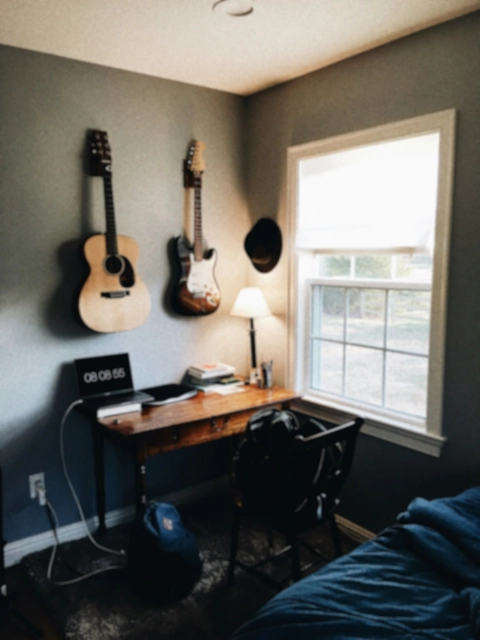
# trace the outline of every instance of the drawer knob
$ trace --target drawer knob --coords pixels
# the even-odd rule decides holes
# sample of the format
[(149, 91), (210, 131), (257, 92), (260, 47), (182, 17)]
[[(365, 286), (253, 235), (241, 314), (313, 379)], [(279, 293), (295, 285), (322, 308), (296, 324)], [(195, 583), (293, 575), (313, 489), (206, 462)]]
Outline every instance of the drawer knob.
[(212, 431), (214, 431), (218, 432), (222, 430), (222, 426), (217, 424), (217, 420), (213, 419), (211, 421), (211, 427)]

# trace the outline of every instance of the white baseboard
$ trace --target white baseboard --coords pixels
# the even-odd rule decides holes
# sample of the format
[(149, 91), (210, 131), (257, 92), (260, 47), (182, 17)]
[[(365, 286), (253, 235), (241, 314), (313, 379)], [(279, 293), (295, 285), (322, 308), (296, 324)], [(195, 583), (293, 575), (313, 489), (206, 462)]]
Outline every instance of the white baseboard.
[[(4, 556), (5, 568), (18, 564), (24, 556), (54, 546), (54, 535), (52, 531), (45, 532), (6, 544), (4, 548)], [(203, 483), (162, 496), (156, 499), (163, 502), (179, 505), (202, 498), (217, 492), (227, 490), (228, 475), (214, 480)], [(85, 524), (79, 521), (59, 528), (56, 532), (61, 543), (86, 537)], [(133, 520), (135, 513), (135, 506), (129, 506), (106, 513), (106, 527), (110, 528)], [(90, 531), (95, 531), (98, 526), (98, 516), (87, 519), (86, 523)]]
[[(54, 546), (54, 536), (52, 531), (45, 532), (6, 544), (4, 548), (4, 556), (5, 568), (18, 564), (24, 556)], [(168, 502), (177, 506), (221, 492), (225, 492), (228, 486), (229, 475), (200, 484), (156, 498), (158, 501)], [(340, 516), (335, 516), (338, 526), (344, 533), (357, 542), (361, 543), (374, 538), (376, 534)], [(85, 524), (80, 521), (58, 528), (57, 533), (60, 543), (66, 542), (86, 537)], [(132, 521), (135, 515), (135, 506), (130, 506), (111, 511), (106, 514), (106, 527), (109, 528)], [(87, 519), (87, 525), (90, 531), (95, 531), (98, 526), (98, 516)]]
[(335, 519), (341, 531), (342, 531), (349, 537), (353, 540), (361, 544), (376, 537), (376, 534), (360, 526), (341, 516), (336, 515)]

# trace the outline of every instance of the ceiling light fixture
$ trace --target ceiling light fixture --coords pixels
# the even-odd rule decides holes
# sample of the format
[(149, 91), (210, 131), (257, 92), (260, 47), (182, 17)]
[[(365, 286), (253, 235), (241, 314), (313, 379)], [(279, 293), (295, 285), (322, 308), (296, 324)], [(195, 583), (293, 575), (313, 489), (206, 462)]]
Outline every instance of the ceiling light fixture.
[(243, 17), (253, 13), (255, 0), (218, 0), (213, 5), (212, 9), (218, 13), (222, 13), (234, 17)]

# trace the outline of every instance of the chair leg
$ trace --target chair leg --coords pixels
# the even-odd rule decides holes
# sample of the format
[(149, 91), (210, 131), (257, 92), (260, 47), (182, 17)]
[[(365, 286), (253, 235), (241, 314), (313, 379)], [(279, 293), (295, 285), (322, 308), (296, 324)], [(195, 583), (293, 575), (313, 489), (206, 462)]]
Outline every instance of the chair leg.
[(237, 551), (239, 538), (241, 519), (241, 507), (234, 505), (232, 528), (230, 546), (230, 557), (228, 571), (228, 579), (227, 583), (230, 588), (233, 584)]
[(268, 544), (269, 548), (272, 549), (274, 544), (274, 541), (273, 530), (271, 526), (268, 526), (267, 532), (267, 536)]
[(334, 546), (335, 554), (337, 558), (343, 555), (340, 531), (339, 530), (334, 515), (332, 515), (330, 519), (330, 525), (333, 542)]
[(297, 539), (295, 534), (288, 534), (286, 538), (286, 542), (290, 547), (290, 551), (292, 566), (292, 574), (293, 582), (297, 582), (301, 577), (301, 572), (299, 555)]

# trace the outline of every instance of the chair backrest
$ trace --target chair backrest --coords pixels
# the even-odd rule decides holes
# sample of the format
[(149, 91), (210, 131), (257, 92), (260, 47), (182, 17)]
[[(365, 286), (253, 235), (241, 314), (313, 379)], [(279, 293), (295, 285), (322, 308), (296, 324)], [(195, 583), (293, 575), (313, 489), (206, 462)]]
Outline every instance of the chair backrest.
[[(296, 528), (307, 528), (311, 523), (325, 521), (336, 509), (340, 501), (339, 494), (351, 470), (357, 437), (364, 420), (361, 417), (347, 423), (306, 436), (299, 434), (295, 435), (289, 463), (290, 483), (286, 500), (292, 504), (295, 518), (297, 522)], [(295, 488), (304, 471), (308, 458), (319, 459), (319, 468), (316, 475), (307, 487), (308, 493), (304, 500), (303, 506), (295, 505)]]
[(301, 425), (292, 413), (272, 410), (254, 415), (247, 429), (247, 437), (240, 447), (235, 458), (235, 467), (237, 486), (241, 493), (246, 509), (270, 521), (275, 528), (302, 530), (326, 519), (338, 505), (338, 494), (351, 468), (356, 438), (363, 422), (361, 418), (340, 426), (329, 429), (313, 418)]

